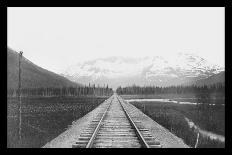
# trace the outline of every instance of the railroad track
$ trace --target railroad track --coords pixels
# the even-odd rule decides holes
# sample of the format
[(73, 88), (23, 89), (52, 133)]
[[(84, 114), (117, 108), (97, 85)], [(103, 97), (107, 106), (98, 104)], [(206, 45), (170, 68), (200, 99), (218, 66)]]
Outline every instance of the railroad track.
[(74, 148), (160, 148), (161, 146), (159, 142), (150, 134), (149, 130), (144, 128), (139, 121), (136, 121), (136, 117), (132, 117), (133, 111), (131, 107), (125, 103), (123, 99), (115, 94), (102, 104), (100, 111), (97, 115), (91, 122), (88, 126), (81, 134), (76, 142), (71, 146)]

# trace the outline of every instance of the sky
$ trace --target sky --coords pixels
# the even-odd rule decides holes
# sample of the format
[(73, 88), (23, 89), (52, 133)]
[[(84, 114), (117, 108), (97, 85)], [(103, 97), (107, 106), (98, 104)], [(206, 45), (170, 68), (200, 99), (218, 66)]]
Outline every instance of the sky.
[(68, 67), (74, 64), (88, 60), (113, 56), (137, 57), (152, 56), (160, 55), (170, 59), (179, 52), (186, 53), (194, 53), (211, 62), (223, 67), (225, 66), (225, 31), (224, 27), (225, 22), (224, 7), (206, 8), (202, 7), (198, 8), (190, 7), (185, 8), (159, 7), (104, 7), (48, 8), (27, 7), (27, 8), (8, 7), (7, 24), (7, 43), (9, 47), (16, 51), (24, 51), (23, 55), (28, 59), (37, 65), (54, 72), (60, 73)]

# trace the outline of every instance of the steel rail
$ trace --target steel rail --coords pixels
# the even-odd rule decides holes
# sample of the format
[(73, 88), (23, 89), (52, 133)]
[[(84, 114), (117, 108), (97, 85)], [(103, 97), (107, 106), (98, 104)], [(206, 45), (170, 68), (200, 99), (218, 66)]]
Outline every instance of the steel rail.
[(96, 128), (95, 128), (94, 132), (91, 137), (87, 145), (86, 144), (86, 148), (91, 148), (93, 144), (95, 138), (97, 134), (103, 120), (108, 110), (112, 103), (113, 99), (114, 98), (112, 98), (110, 103), (105, 111), (102, 116)]
[(129, 121), (132, 126), (135, 130), (135, 132), (140, 141), (141, 143), (142, 141), (142, 146), (145, 148), (150, 148), (150, 147), (147, 143), (143, 137), (141, 133), (135, 124), (125, 108), (121, 102), (118, 97), (117, 98), (125, 113), (127, 118), (128, 118)]

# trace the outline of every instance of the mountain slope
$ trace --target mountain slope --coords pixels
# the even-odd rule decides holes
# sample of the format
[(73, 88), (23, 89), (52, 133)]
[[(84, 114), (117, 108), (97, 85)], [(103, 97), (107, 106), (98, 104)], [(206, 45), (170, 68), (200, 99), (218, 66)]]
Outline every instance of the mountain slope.
[[(22, 73), (21, 77), (22, 81), (22, 88), (46, 87), (53, 87), (72, 86), (77, 86), (78, 84), (69, 80), (64, 77), (49, 71), (38, 66), (34, 64), (24, 57), (23, 56), (21, 65), (22, 69), (21, 68)], [(18, 53), (8, 47), (7, 52), (7, 88), (17, 88), (18, 86), (18, 71), (19, 73), (18, 66), (18, 60), (19, 56)]]
[(119, 85), (124, 86), (135, 84), (138, 85), (152, 85), (163, 86), (178, 85), (207, 78), (220, 72), (224, 70), (224, 68), (208, 62), (204, 59), (196, 55), (184, 53), (180, 53), (174, 57), (168, 58), (159, 56), (147, 57), (136, 58), (114, 57), (103, 58), (87, 61), (83, 63), (79, 63), (69, 67), (64, 71), (62, 75), (73, 81), (77, 81), (81, 83), (93, 83), (102, 85), (108, 83), (110, 87), (117, 88)]
[(211, 76), (205, 79), (198, 80), (192, 84), (199, 86), (208, 85), (216, 84), (217, 83), (223, 83), (224, 85), (225, 81), (225, 71), (223, 71), (219, 73)]

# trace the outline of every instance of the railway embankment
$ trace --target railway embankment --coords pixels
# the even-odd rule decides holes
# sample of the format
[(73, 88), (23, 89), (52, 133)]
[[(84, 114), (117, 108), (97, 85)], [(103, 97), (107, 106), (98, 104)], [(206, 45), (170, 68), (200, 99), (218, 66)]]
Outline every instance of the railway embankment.
[[(150, 132), (155, 139), (159, 141), (162, 146), (162, 148), (188, 148), (189, 146), (184, 143), (182, 139), (176, 136), (160, 125), (149, 117), (143, 113), (138, 109), (132, 105), (128, 103), (125, 102), (126, 106), (128, 106), (131, 111), (131, 115), (132, 117), (136, 117), (137, 121), (140, 121), (142, 126), (150, 131)], [(83, 117), (72, 123), (67, 130), (54, 139), (49, 142), (42, 147), (45, 148), (72, 148), (72, 146), (78, 139), (82, 132), (91, 122), (97, 115), (100, 111), (102, 106), (103, 106), (109, 102), (110, 102), (110, 99), (108, 99), (92, 111), (87, 114)]]

